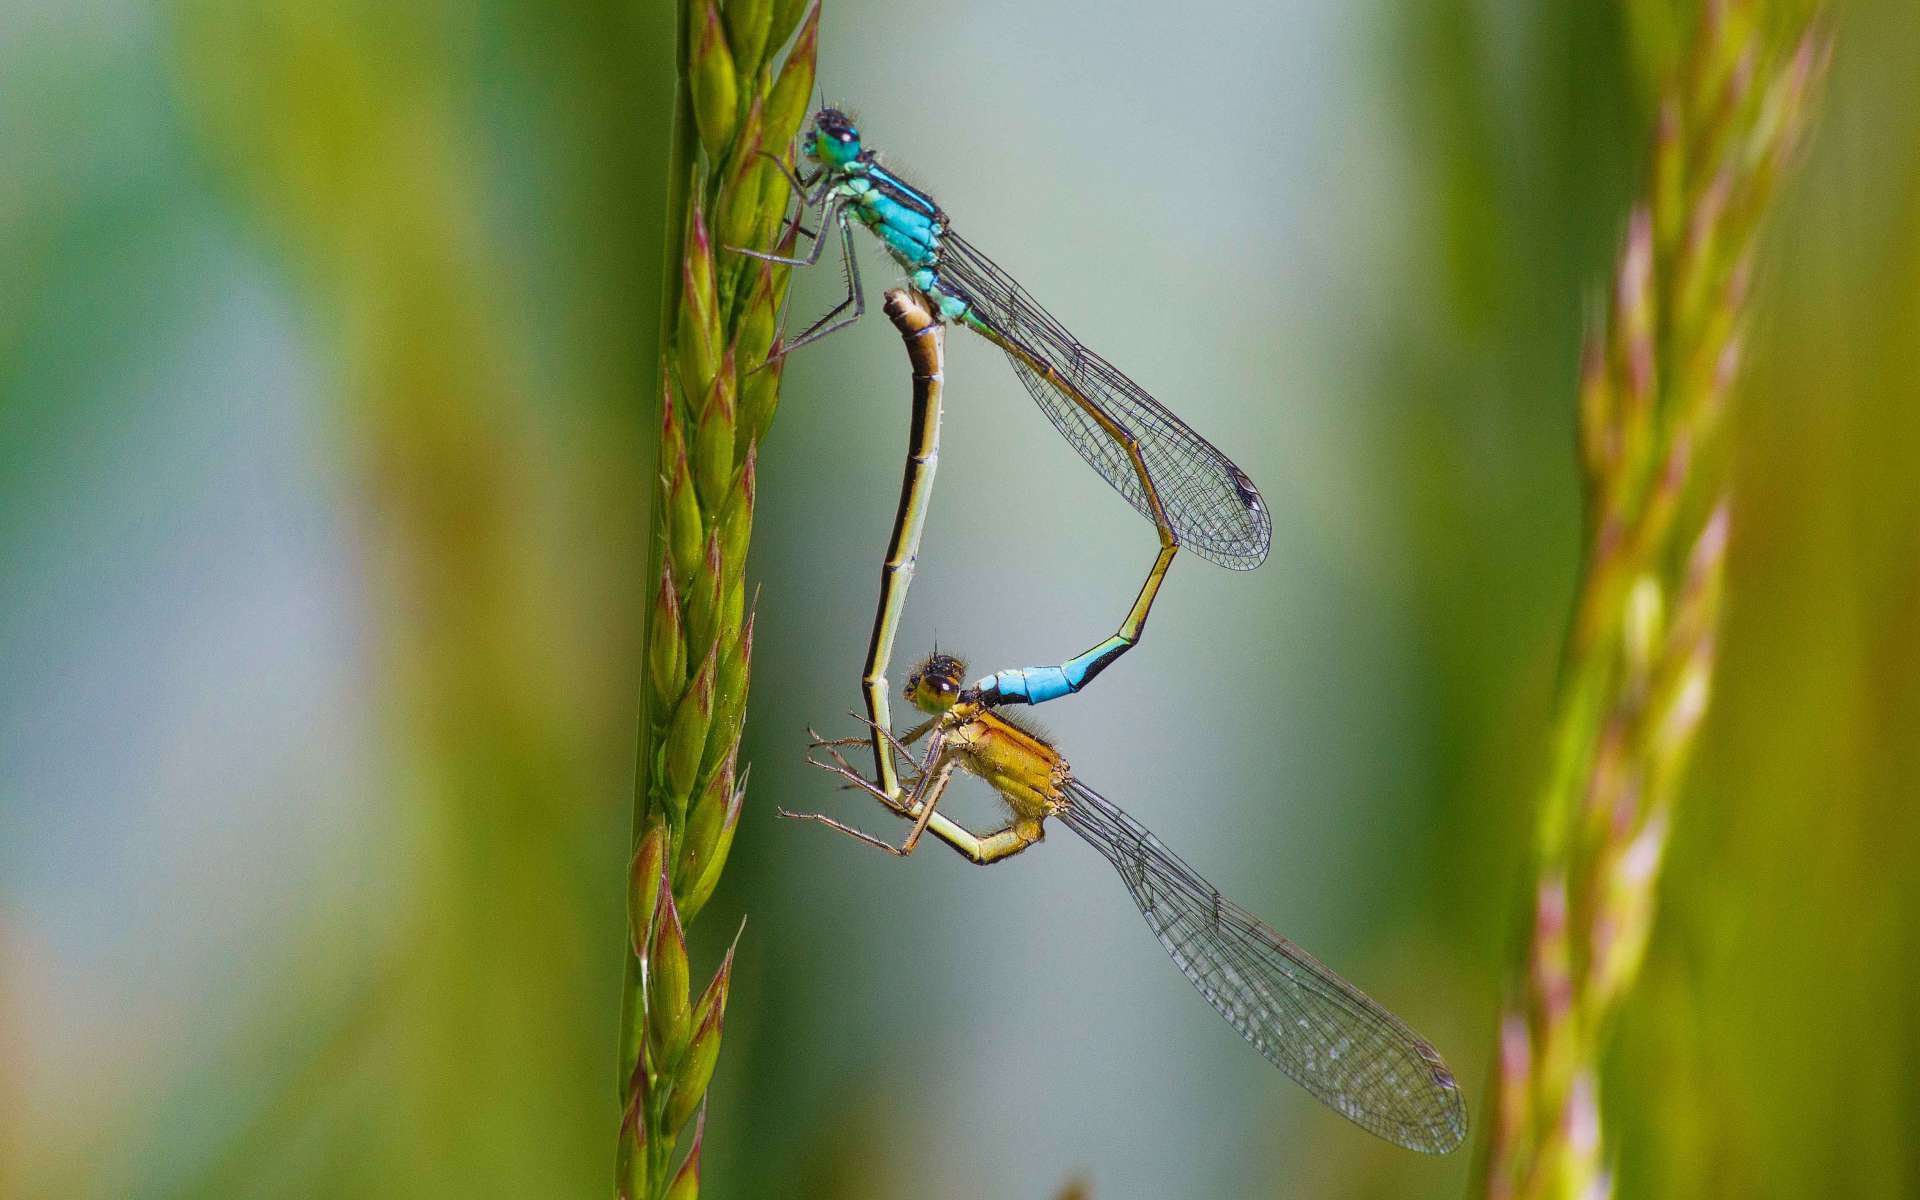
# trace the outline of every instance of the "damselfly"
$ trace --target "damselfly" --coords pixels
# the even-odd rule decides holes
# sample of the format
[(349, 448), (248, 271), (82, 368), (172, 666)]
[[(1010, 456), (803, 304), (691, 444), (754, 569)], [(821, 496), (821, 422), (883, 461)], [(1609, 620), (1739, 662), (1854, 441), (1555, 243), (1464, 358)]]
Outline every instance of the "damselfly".
[[(984, 704), (971, 689), (962, 690), (965, 664), (937, 652), (909, 676), (905, 694), (933, 717), (893, 743), (912, 762), (907, 746), (923, 737), (928, 740), (907, 796), (891, 795), (847, 765), (836, 748), (866, 739), (813, 740), (831, 760), (808, 759), (869, 793), (914, 827), (898, 846), (818, 813), (781, 812), (783, 816), (820, 822), (896, 855), (911, 855), (923, 832), (931, 832), (973, 862), (986, 865), (1019, 853), (1044, 838), (1043, 822), (1056, 817), (1109, 860), (1175, 965), (1237, 1032), (1320, 1101), (1366, 1130), (1409, 1149), (1438, 1154), (1453, 1151), (1466, 1135), (1466, 1109), (1455, 1078), (1433, 1047), (1380, 1005), (1242, 908), (1231, 902), (1140, 824), (1078, 779), (1058, 751), (1044, 738)], [(992, 785), (1011, 813), (1007, 825), (986, 834), (975, 833), (936, 810), (956, 770), (976, 775)]]
[[(1270, 548), (1271, 519), (1253, 483), (1232, 461), (1106, 360), (1083, 345), (1008, 275), (952, 230), (947, 216), (932, 198), (881, 165), (844, 112), (823, 107), (803, 140), (803, 152), (817, 167), (808, 177), (786, 176), (800, 199), (791, 227), (811, 208), (820, 208), (821, 226), (807, 255), (790, 257), (745, 249), (752, 256), (803, 267), (817, 263), (830, 231), (838, 229), (848, 286), (845, 299), (779, 349), (784, 354), (856, 322), (866, 308), (850, 231), (855, 222), (869, 229), (906, 272), (912, 288), (939, 318), (970, 328), (1002, 349), (1035, 402), (1076, 451), (1157, 528), (1162, 546), (1132, 607), (1114, 635), (1060, 665), (1001, 670), (976, 682), (984, 704), (1038, 703), (1078, 691), (1138, 641), (1155, 596), (1178, 548), (1185, 546), (1221, 565), (1244, 570), (1260, 565)], [(907, 522), (924, 513), (932, 470), (914, 471), (911, 466), (891, 549), (899, 551)], [(893, 586), (905, 587), (903, 573), (885, 575), (878, 621), (887, 619)], [(884, 671), (885, 662), (868, 662), (869, 679)]]

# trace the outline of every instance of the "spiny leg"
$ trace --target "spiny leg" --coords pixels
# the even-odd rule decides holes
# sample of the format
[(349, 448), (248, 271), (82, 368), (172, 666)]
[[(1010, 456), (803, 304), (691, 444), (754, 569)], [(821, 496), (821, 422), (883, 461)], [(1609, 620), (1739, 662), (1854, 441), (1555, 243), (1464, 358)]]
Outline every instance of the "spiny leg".
[(870, 736), (853, 736), (826, 740), (809, 726), (810, 748), (827, 748), (870, 744), (875, 737), (884, 738), (901, 757), (911, 762), (915, 760), (910, 748), (939, 723), (940, 717), (931, 717), (899, 735), (879, 723), (850, 712), (847, 714), (857, 722), (870, 727)]
[(822, 813), (812, 812), (796, 812), (777, 807), (778, 814), (785, 818), (819, 823), (853, 838), (862, 843), (898, 856), (903, 856), (907, 853), (887, 841), (843, 823)]
[[(849, 221), (836, 211), (834, 219), (838, 220), (848, 292), (846, 298), (792, 340), (776, 347), (768, 356), (769, 362), (784, 356), (805, 345), (832, 335), (857, 322), (864, 314), (864, 299)], [(814, 241), (814, 258), (817, 262), (819, 247), (824, 244), (825, 238)], [(835, 320), (851, 304), (854, 312), (841, 319)]]
[[(848, 766), (837, 751), (828, 751), (835, 762), (831, 765), (809, 757), (808, 761), (860, 786), (892, 812), (915, 819), (914, 827), (899, 846), (885, 845), (891, 853), (904, 857), (912, 854), (921, 836), (934, 816), (939, 800), (950, 783), (957, 764), (953, 759), (953, 751), (946, 746), (946, 729), (937, 725), (928, 741), (919, 776), (911, 793), (903, 799), (886, 791)], [(799, 819), (817, 820), (851, 832), (837, 822), (820, 814), (793, 813), (781, 810), (783, 815)]]
[[(816, 738), (809, 749), (825, 749), (832, 761), (826, 764), (808, 754), (807, 762), (831, 772), (854, 784), (897, 811), (905, 811), (924, 800), (925, 781), (929, 771), (940, 767), (944, 733), (936, 733), (927, 746), (913, 792), (903, 797), (897, 790), (889, 792), (851, 767), (835, 746), (844, 744), (865, 745), (866, 739), (840, 739), (832, 743)], [(936, 717), (910, 731), (905, 742), (888, 731), (880, 730), (894, 751), (910, 762), (914, 761), (909, 744), (940, 724)], [(935, 797), (946, 785), (942, 782), (934, 793)]]
[(893, 814), (916, 822), (908, 837), (898, 846), (820, 813), (798, 813), (779, 808), (782, 817), (818, 822), (898, 857), (911, 856), (923, 831), (930, 832), (976, 865), (988, 865), (1018, 853), (1044, 837), (1040, 821), (1019, 817), (1003, 828), (979, 835), (937, 811), (937, 806), (955, 771), (954, 751), (945, 746), (945, 731), (937, 728), (928, 746), (919, 777), (911, 794), (904, 798), (891, 797), (844, 762), (836, 751), (828, 750), (836, 762), (832, 765), (809, 757), (808, 762), (840, 776), (871, 795)]
[(775, 245), (785, 245), (796, 232), (818, 241), (818, 234), (805, 228), (801, 219), (807, 210), (816, 204), (816, 198), (808, 194), (809, 187), (820, 178), (823, 168), (810, 179), (801, 179), (781, 157), (761, 148), (756, 154), (767, 159), (787, 182), (797, 201), (793, 217), (787, 224), (787, 230)]
[(808, 193), (808, 187), (811, 181), (803, 181), (781, 156), (772, 153), (764, 149), (759, 149), (756, 154), (769, 160), (788, 184), (802, 210), (811, 206), (814, 199)]
[[(810, 267), (816, 265), (820, 258), (825, 239), (816, 235), (807, 254), (803, 256), (791, 256), (739, 247), (728, 246), (729, 251), (746, 256), (781, 265), (800, 267)], [(839, 215), (839, 204), (828, 202), (823, 205), (821, 225), (823, 229)], [(810, 198), (808, 202), (798, 209), (794, 219), (797, 224), (800, 216), (818, 201)]]
[[(898, 785), (888, 788), (869, 779), (849, 764), (839, 751), (840, 747), (864, 746), (869, 744), (869, 738), (855, 737), (827, 740), (810, 730), (813, 740), (808, 749), (824, 749), (832, 762), (823, 762), (809, 754), (805, 761), (842, 778), (841, 790), (856, 789), (865, 791), (891, 808), (902, 811), (906, 800)], [(911, 765), (917, 762), (906, 746), (925, 733), (935, 722), (929, 721), (909, 732), (904, 741), (887, 732), (884, 737), (891, 745), (891, 750)], [(908, 787), (917, 786), (920, 776), (916, 771), (907, 777)]]
[(944, 734), (936, 733), (930, 742), (920, 778), (913, 792), (905, 800), (889, 794), (848, 766), (837, 751), (828, 751), (835, 762), (831, 765), (809, 757), (808, 761), (856, 784), (898, 815), (915, 820), (914, 829), (899, 846), (873, 838), (820, 813), (798, 813), (780, 809), (781, 815), (794, 819), (811, 820), (828, 825), (902, 857), (911, 855), (920, 835), (951, 778), (954, 767), (943, 748)]

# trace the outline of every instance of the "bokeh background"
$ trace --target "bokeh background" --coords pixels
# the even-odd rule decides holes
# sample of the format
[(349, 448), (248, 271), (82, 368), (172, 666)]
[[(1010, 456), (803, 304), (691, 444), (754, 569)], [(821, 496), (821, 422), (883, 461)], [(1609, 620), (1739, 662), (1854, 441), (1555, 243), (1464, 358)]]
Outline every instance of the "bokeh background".
[[(0, 1196), (598, 1196), (608, 1189), (659, 294), (673, 11), (665, 3), (67, 2), (0, 5)], [(1275, 510), (1274, 556), (1251, 576), (1179, 561), (1142, 647), (1085, 697), (1043, 713), (1077, 767), (1231, 892), (1395, 1008), (1447, 1052), (1481, 1118), (1494, 1015), (1519, 928), (1521, 878), (1580, 530), (1571, 428), (1577, 355), (1617, 245), (1648, 127), (1643, 57), (1615, 4), (1418, 2), (888, 5), (836, 0), (823, 18), (822, 87), (1054, 310), (1241, 461)], [(1906, 0), (1843, 7), (1826, 110), (1766, 245), (1750, 378), (1732, 423), (1738, 485), (1720, 687), (1676, 830), (1648, 969), (1616, 1033), (1603, 1095), (1623, 1195), (1920, 1195), (1920, 128), (1920, 10)], [(897, 339), (880, 318), (795, 358), (761, 467), (750, 796), (729, 870), (692, 946), (701, 978), (746, 917), (704, 1159), (710, 1196), (1044, 1197), (1077, 1177), (1102, 1197), (1461, 1196), (1471, 1156), (1427, 1161), (1372, 1140), (1320, 1108), (1234, 1038), (1167, 964), (1103, 862), (1067, 835), (988, 873), (937, 851), (901, 863), (773, 816), (776, 803), (879, 820), (800, 763), (806, 724), (846, 730), (905, 438), (906, 377)], [(970, 650), (979, 669), (1062, 658), (1110, 630), (1153, 553), (1152, 533), (1050, 433), (994, 350), (954, 335), (939, 490), (901, 646)], [(834, 300), (831, 269), (798, 285), (804, 312)]]

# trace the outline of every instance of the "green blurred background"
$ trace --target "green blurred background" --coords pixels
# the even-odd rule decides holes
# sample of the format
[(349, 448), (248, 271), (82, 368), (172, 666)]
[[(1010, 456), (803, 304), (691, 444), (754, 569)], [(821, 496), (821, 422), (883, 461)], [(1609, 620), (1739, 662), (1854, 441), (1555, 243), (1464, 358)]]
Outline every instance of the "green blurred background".
[[(651, 455), (672, 9), (662, 3), (73, 2), (0, 6), (0, 1196), (602, 1196), (610, 1180), (626, 855)], [(1086, 697), (1043, 714), (1079, 769), (1231, 892), (1390, 1004), (1448, 1053), (1479, 1117), (1580, 533), (1571, 428), (1579, 338), (1597, 312), (1646, 139), (1644, 61), (1614, 4), (1361, 3), (884, 5), (838, 0), (824, 14), (821, 84), (1055, 311), (1237, 457), (1275, 509), (1274, 556), (1247, 577), (1181, 560), (1142, 647)], [(1623, 1195), (1920, 1195), (1920, 194), (1920, 10), (1908, 0), (1861, 0), (1841, 11), (1829, 100), (1763, 253), (1750, 382), (1732, 424), (1739, 495), (1719, 687), (1669, 859), (1654, 951), (1608, 1058), (1603, 1097)], [(989, 873), (937, 852), (901, 863), (773, 817), (776, 803), (871, 814), (800, 763), (806, 724), (846, 730), (905, 438), (906, 375), (897, 339), (880, 318), (794, 359), (761, 470), (750, 797), (728, 873), (692, 946), (701, 979), (746, 915), (705, 1153), (710, 1196), (1045, 1197), (1076, 1176), (1102, 1196), (1461, 1196), (1470, 1155), (1427, 1161), (1368, 1138), (1318, 1107), (1230, 1034), (1166, 963), (1102, 861), (1067, 837)], [(901, 646), (967, 649), (980, 669), (1057, 659), (1110, 630), (1153, 553), (1152, 533), (1051, 435), (993, 350), (954, 335), (940, 485)], [(798, 285), (803, 312), (832, 303), (832, 270)]]

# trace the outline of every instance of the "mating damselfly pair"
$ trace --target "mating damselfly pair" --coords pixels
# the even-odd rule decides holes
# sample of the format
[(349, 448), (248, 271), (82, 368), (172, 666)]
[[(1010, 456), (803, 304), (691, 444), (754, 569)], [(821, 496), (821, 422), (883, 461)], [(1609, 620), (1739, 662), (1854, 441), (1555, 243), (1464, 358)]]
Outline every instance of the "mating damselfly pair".
[[(928, 831), (979, 865), (998, 863), (1042, 839), (1046, 819), (1059, 819), (1110, 861), (1174, 963), (1235, 1030), (1322, 1102), (1380, 1137), (1429, 1154), (1452, 1151), (1465, 1136), (1465, 1108), (1456, 1080), (1432, 1047), (1380, 1005), (1225, 897), (1142, 826), (1083, 783), (1048, 741), (998, 710), (1011, 705), (1036, 704), (1077, 692), (1138, 642), (1153, 602), (1179, 547), (1238, 570), (1258, 566), (1270, 548), (1271, 518), (1247, 474), (1148, 393), (1075, 338), (1015, 281), (954, 231), (932, 197), (882, 166), (845, 113), (829, 107), (817, 113), (802, 145), (813, 173), (787, 176), (801, 203), (789, 228), (796, 232), (806, 211), (819, 209), (820, 225), (806, 256), (742, 252), (800, 266), (815, 264), (830, 235), (840, 240), (849, 290), (839, 305), (784, 345), (786, 353), (857, 321), (865, 306), (850, 229), (857, 223), (869, 229), (907, 274), (912, 292), (889, 292), (887, 310), (905, 340), (914, 376), (913, 432), (862, 683), (870, 737), (814, 741), (830, 758), (812, 759), (914, 825), (898, 846), (817, 812), (783, 815), (821, 822), (868, 844), (905, 856)], [(960, 661), (937, 653), (910, 676), (906, 694), (931, 718), (896, 738), (891, 728), (884, 675), (918, 548), (936, 464), (943, 371), (941, 320), (969, 328), (1003, 349), (1035, 403), (1082, 457), (1156, 526), (1161, 546), (1140, 592), (1115, 634), (1060, 665), (1005, 669), (963, 685)], [(1011, 814), (1005, 827), (979, 835), (936, 810), (956, 770), (974, 774), (992, 786)], [(838, 748), (871, 742), (876, 766), (871, 781), (844, 761)], [(900, 779), (895, 754), (914, 766), (907, 780)], [(928, 747), (916, 763), (909, 747), (923, 737)]]

